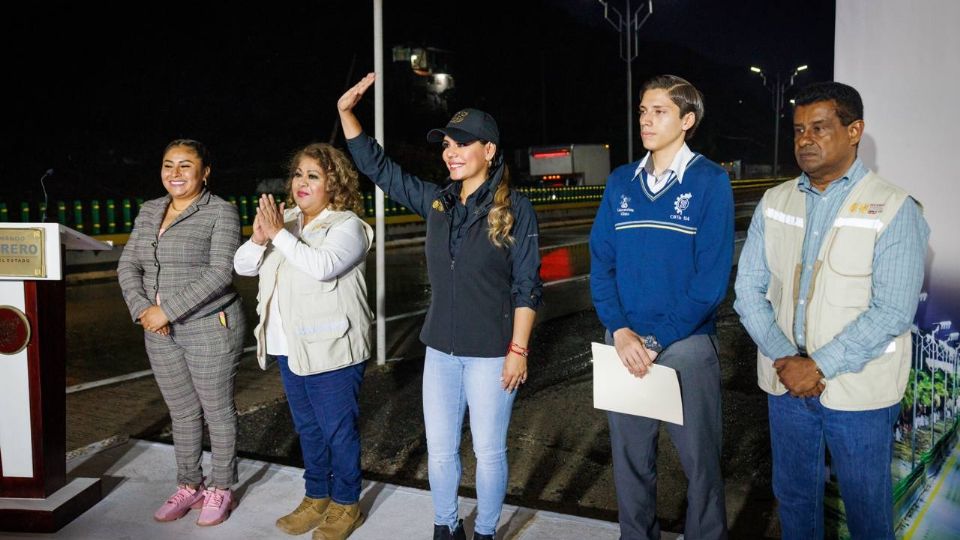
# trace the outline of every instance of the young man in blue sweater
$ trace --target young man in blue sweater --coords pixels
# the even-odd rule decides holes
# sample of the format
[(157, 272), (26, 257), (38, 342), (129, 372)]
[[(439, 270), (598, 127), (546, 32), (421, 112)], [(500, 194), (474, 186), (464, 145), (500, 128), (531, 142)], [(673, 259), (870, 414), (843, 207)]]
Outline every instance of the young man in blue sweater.
[[(640, 117), (641, 140), (648, 152), (642, 160), (619, 167), (611, 173), (591, 233), (591, 294), (599, 317), (607, 330), (606, 343), (614, 344), (628, 376), (643, 377), (653, 362), (676, 369), (681, 383), (684, 425), (666, 424), (689, 482), (684, 533), (687, 538), (710, 539), (727, 538), (723, 480), (720, 467), (722, 435), (719, 364), (714, 314), (726, 294), (732, 261), (734, 228), (732, 191), (727, 171), (686, 146), (704, 115), (702, 94), (685, 79), (663, 74), (647, 81), (641, 90)], [(622, 540), (660, 538), (656, 513), (656, 455), (660, 421), (622, 413), (608, 412)]]

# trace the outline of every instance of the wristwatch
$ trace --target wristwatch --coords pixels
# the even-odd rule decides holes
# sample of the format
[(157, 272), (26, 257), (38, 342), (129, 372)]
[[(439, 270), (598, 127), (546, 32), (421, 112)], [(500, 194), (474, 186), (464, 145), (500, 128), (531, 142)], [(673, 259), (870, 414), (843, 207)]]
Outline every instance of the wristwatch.
[(662, 345), (660, 344), (655, 335), (651, 334), (643, 337), (643, 343), (645, 348), (649, 350), (659, 354), (663, 349)]

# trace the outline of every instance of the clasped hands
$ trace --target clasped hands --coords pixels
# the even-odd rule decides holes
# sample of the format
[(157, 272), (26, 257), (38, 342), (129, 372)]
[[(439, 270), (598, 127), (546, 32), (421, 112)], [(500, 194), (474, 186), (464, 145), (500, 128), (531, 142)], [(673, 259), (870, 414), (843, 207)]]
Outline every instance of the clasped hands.
[(644, 346), (643, 341), (640, 336), (627, 327), (616, 330), (613, 335), (615, 348), (621, 361), (628, 371), (633, 375), (641, 378), (647, 374), (651, 365), (655, 362), (658, 353), (648, 349)]
[(283, 214), (285, 207), (285, 203), (281, 202), (278, 207), (272, 194), (264, 194), (260, 197), (256, 215), (253, 224), (253, 232), (251, 236), (251, 240), (258, 245), (265, 245), (268, 240), (272, 240), (283, 227), (284, 223)]
[(138, 319), (145, 330), (165, 336), (169, 335), (170, 331), (169, 320), (159, 305), (153, 305), (139, 314)]
[(788, 356), (777, 359), (773, 365), (781, 382), (789, 391), (792, 396), (802, 398), (819, 396), (825, 390), (825, 382), (814, 360), (801, 356)]

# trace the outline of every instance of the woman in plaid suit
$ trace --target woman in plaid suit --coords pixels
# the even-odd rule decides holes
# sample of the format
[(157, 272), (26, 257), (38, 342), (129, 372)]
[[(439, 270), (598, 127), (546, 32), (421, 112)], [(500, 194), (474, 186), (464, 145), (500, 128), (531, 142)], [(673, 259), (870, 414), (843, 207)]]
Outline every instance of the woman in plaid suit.
[[(143, 204), (117, 267), (120, 285), (133, 320), (143, 326), (146, 350), (158, 385), (170, 411), (176, 457), (178, 490), (153, 514), (157, 521), (170, 521), (185, 516), (192, 507), (201, 509), (197, 525), (215, 525), (225, 520), (236, 503), (230, 488), (237, 480), (236, 453), (237, 417), (234, 402), (234, 380), (243, 346), (245, 323), (239, 296), (232, 286), (232, 259), (240, 241), (241, 227), (236, 207), (207, 191), (207, 184), (211, 169), (207, 148), (198, 141), (179, 139), (166, 146), (160, 175), (168, 195)], [(206, 483), (201, 468), (203, 423), (206, 419), (211, 442), (212, 472)]]

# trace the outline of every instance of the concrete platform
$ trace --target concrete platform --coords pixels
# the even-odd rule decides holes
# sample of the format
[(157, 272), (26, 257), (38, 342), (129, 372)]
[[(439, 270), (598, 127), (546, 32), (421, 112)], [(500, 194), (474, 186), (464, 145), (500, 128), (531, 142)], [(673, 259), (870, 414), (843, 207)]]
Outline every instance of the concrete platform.
[[(110, 447), (76, 455), (67, 463), (70, 476), (102, 477), (103, 500), (55, 534), (0, 533), (1, 538), (116, 539), (156, 540), (175, 538), (241, 539), (290, 538), (274, 527), (275, 519), (293, 509), (299, 502), (303, 493), (302, 469), (246, 459), (239, 460), (239, 482), (235, 489), (241, 502), (230, 519), (216, 527), (199, 527), (194, 523), (199, 512), (193, 511), (181, 520), (168, 523), (154, 522), (152, 513), (173, 490), (174, 455), (172, 446), (138, 440), (129, 440)], [(374, 482), (365, 482), (360, 504), (369, 519), (350, 538), (357, 540), (403, 539), (407, 540), (432, 538), (432, 510), (429, 492), (421, 490)], [(615, 540), (620, 536), (616, 523), (505, 505), (498, 530), (497, 539), (524, 540), (546, 539), (561, 540)], [(469, 536), (472, 532), (476, 503), (474, 499), (460, 498), (460, 510)], [(664, 534), (662, 539), (673, 540), (678, 535)], [(209, 454), (204, 453), (205, 466), (209, 463)]]

